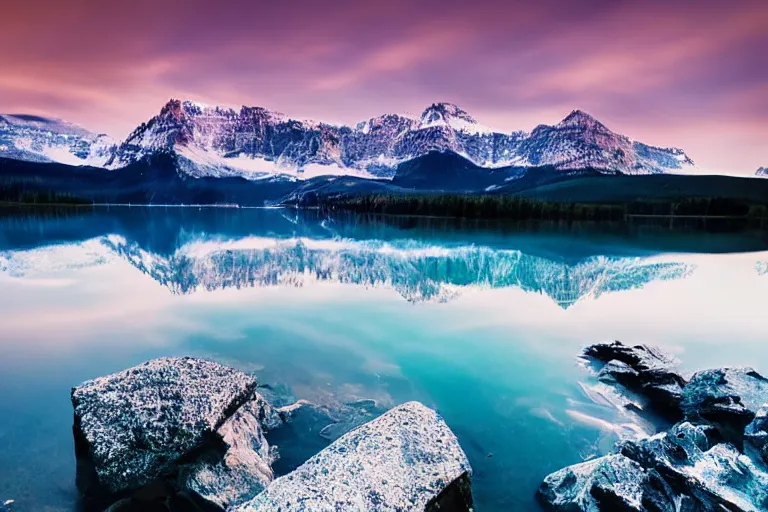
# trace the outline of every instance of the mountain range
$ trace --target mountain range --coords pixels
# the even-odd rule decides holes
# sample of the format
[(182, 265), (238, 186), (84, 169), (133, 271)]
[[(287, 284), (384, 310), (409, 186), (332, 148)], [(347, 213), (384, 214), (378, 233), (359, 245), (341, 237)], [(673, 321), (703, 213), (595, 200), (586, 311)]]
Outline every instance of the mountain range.
[(470, 114), (453, 104), (437, 103), (430, 105), (418, 116), (387, 114), (361, 122), (354, 126), (342, 126), (314, 121), (292, 119), (280, 113), (260, 107), (243, 107), (238, 110), (171, 99), (158, 114), (139, 126), (122, 142), (103, 134), (95, 134), (68, 122), (27, 115), (0, 115), (0, 157), (39, 162), (50, 162), (98, 167), (113, 170), (123, 168), (159, 154), (170, 154), (175, 157), (179, 171), (193, 177), (243, 177), (254, 180), (277, 176), (289, 179), (306, 179), (320, 175), (347, 175), (371, 178), (393, 178), (399, 165), (434, 152), (456, 154), (481, 169), (518, 169), (509, 176), (516, 177), (521, 169), (548, 165), (562, 172), (588, 168), (607, 173), (636, 174), (676, 173), (694, 168), (694, 163), (681, 149), (654, 147), (615, 133), (583, 111), (575, 110), (554, 126), (539, 125), (530, 132), (503, 133), (481, 125)]
[(653, 147), (613, 132), (585, 112), (575, 110), (554, 126), (539, 125), (530, 132), (500, 133), (478, 123), (469, 113), (452, 104), (435, 103), (416, 116), (387, 114), (350, 126), (295, 119), (260, 107), (243, 107), (237, 110), (171, 99), (154, 117), (139, 126), (122, 142), (67, 122), (30, 115), (0, 115), (0, 201), (45, 203), (76, 202), (150, 204), (205, 204), (325, 206), (352, 196), (445, 194), (520, 195), (540, 201), (589, 204), (679, 201), (688, 198), (714, 198), (746, 204), (764, 204), (768, 199), (768, 180), (696, 173), (694, 163), (681, 149)]

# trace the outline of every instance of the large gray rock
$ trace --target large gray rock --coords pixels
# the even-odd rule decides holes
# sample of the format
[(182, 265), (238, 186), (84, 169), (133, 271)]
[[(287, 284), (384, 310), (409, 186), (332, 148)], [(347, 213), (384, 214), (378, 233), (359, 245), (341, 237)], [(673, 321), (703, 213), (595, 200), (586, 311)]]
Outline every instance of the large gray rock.
[(293, 472), (272, 482), (265, 491), (249, 502), (235, 509), (239, 512), (298, 511), (333, 511), (337, 510), (378, 511), (471, 510), (472, 502), (469, 480), (471, 467), (456, 438), (439, 414), (417, 402), (409, 402), (393, 409), (376, 419), (344, 435)]
[(102, 497), (124, 495), (161, 479), (172, 491), (190, 487), (204, 496), (215, 495), (219, 504), (230, 504), (247, 494), (257, 492), (272, 479), (269, 450), (263, 434), (263, 429), (280, 421), (277, 414), (256, 391), (256, 380), (242, 372), (213, 362), (190, 358), (162, 358), (104, 377), (85, 382), (71, 391), (75, 413), (74, 433), (78, 463), (78, 486), (84, 495)]
[(768, 405), (768, 380), (751, 368), (722, 368), (697, 372), (684, 389), (681, 406), (686, 417), (694, 421), (705, 421), (716, 425), (726, 440), (730, 441), (741, 447), (746, 426), (752, 422), (761, 408)]

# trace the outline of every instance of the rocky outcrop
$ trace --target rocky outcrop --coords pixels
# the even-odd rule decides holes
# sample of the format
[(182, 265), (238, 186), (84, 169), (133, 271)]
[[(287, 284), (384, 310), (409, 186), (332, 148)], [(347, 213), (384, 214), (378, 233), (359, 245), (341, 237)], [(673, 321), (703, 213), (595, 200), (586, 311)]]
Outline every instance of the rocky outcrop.
[(742, 444), (746, 426), (752, 423), (761, 407), (768, 403), (768, 380), (750, 368), (723, 368), (697, 372), (685, 388), (682, 405), (686, 417), (695, 421), (709, 422), (716, 426), (726, 439), (737, 445)]
[(618, 342), (603, 344), (596, 344), (586, 348), (583, 356), (590, 361), (598, 372), (598, 378), (601, 382), (618, 385), (643, 399), (643, 405), (673, 421), (681, 419), (680, 403), (682, 399), (682, 390), (686, 382), (675, 370), (677, 361), (655, 348), (641, 345), (631, 347)]
[(626, 441), (618, 447), (622, 455), (659, 474), (674, 492), (675, 498), (696, 506), (695, 510), (735, 510), (754, 511), (765, 510), (768, 504), (768, 473), (751, 459), (740, 452), (733, 444), (720, 442), (720, 434), (717, 429), (709, 425), (696, 425), (685, 422), (675, 425), (667, 432), (639, 441)]
[(332, 510), (355, 510), (362, 511), (385, 510), (431, 511), (443, 510), (464, 511), (471, 510), (472, 500), (469, 482), (471, 471), (469, 463), (456, 438), (439, 414), (417, 402), (409, 402), (393, 409), (376, 419), (344, 435), (293, 472), (272, 482), (262, 494), (235, 510), (239, 512), (304, 510), (309, 511)]
[[(83, 383), (72, 390), (72, 402), (75, 410), (74, 431), (78, 467), (77, 484), (82, 494), (95, 504), (108, 502), (124, 495), (135, 501), (149, 494), (152, 500), (165, 498), (183, 490), (192, 490), (222, 507), (237, 504), (260, 490), (273, 479), (270, 451), (263, 430), (279, 425), (280, 419), (276, 412), (256, 391), (256, 379), (239, 371), (212, 362), (190, 358), (164, 358), (151, 361), (130, 369)], [(163, 490), (146, 493), (149, 488)]]
[(766, 452), (768, 441), (768, 381), (752, 369), (724, 368), (697, 372), (688, 383), (674, 371), (674, 360), (653, 347), (639, 346), (631, 347), (615, 342), (587, 347), (585, 354), (595, 365), (600, 380), (617, 386), (621, 391), (641, 395), (649, 406), (667, 413), (668, 418), (677, 418), (677, 422), (670, 428), (645, 439), (625, 441), (618, 444), (616, 453), (566, 468), (548, 476), (537, 493), (539, 500), (549, 509), (567, 511), (693, 511), (768, 511), (768, 470)]
[(554, 510), (573, 511), (592, 511), (596, 510), (619, 511), (668, 510), (673, 500), (672, 492), (656, 472), (649, 471), (636, 462), (620, 454), (615, 454), (568, 467), (546, 477), (538, 492), (539, 500)]
[(745, 442), (759, 452), (763, 461), (768, 465), (768, 407), (763, 407), (758, 412), (755, 418), (745, 429)]

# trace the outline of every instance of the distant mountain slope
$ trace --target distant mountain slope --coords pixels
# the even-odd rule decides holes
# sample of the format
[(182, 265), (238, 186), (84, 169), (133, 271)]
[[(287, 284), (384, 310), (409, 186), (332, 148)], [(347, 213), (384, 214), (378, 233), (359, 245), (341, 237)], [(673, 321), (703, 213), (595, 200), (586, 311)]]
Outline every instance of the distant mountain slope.
[(42, 193), (54, 192), (93, 202), (152, 204), (233, 204), (259, 206), (287, 194), (297, 186), (295, 182), (277, 178), (255, 181), (250, 181), (240, 177), (194, 179), (177, 170), (177, 162), (173, 155), (159, 153), (112, 172), (92, 167), (77, 167), (54, 163), (36, 163), (0, 158), (0, 190), (5, 192)]
[(104, 166), (114, 153), (117, 141), (106, 135), (93, 133), (79, 126), (61, 120), (29, 115), (0, 115), (0, 157), (36, 162), (56, 162), (74, 165)]
[(283, 114), (260, 107), (242, 107), (238, 110), (171, 99), (158, 114), (139, 126), (120, 144), (85, 133), (78, 135), (85, 143), (73, 143), (78, 150), (60, 150), (69, 140), (64, 124), (49, 123), (48, 129), (37, 126), (33, 153), (17, 150), (28, 146), (25, 130), (5, 128), (5, 142), (0, 149), (0, 156), (36, 161), (57, 161), (62, 163), (103, 166), (112, 169), (122, 168), (158, 153), (174, 153), (179, 170), (193, 177), (224, 177), (241, 176), (253, 180), (278, 175), (307, 179), (322, 175), (349, 175), (361, 177), (394, 177), (397, 166), (433, 152), (458, 154), (477, 167), (488, 169), (550, 166), (560, 171), (589, 168), (604, 172), (618, 172), (626, 174), (648, 174), (676, 172), (693, 167), (693, 162), (681, 149), (652, 147), (615, 133), (584, 112), (576, 110), (554, 126), (540, 125), (530, 133), (520, 131), (503, 133), (481, 125), (469, 113), (450, 103), (434, 103), (416, 117), (388, 113), (347, 127), (315, 121), (291, 119)]
[(586, 203), (619, 203), (640, 200), (672, 200), (696, 197), (717, 197), (764, 204), (768, 202), (768, 180), (711, 175), (707, 176), (661, 175), (637, 176), (612, 176), (594, 175), (565, 180), (534, 187), (519, 188), (513, 183), (494, 191), (499, 194), (510, 193), (548, 201)]
[(259, 206), (277, 203), (315, 207), (321, 197), (326, 205), (332, 199), (366, 195), (393, 195), (457, 193), (521, 195), (546, 201), (584, 203), (618, 203), (700, 197), (719, 197), (754, 203), (768, 203), (768, 180), (722, 176), (651, 175), (638, 176), (606, 173), (595, 169), (560, 170), (553, 166), (484, 169), (455, 154), (434, 152), (401, 164), (392, 179), (369, 179), (352, 176), (320, 176), (305, 180), (288, 179), (284, 176), (273, 176), (258, 180), (249, 180), (238, 176), (193, 178), (180, 169), (177, 155), (169, 152), (157, 152), (120, 169), (108, 171), (99, 168), (23, 161), (0, 157), (0, 191), (6, 197), (27, 193), (59, 193), (88, 201), (150, 204), (201, 204), (232, 203), (244, 206)]
[(757, 176), (764, 177), (768, 177), (768, 167), (761, 167), (757, 169), (756, 174)]
[(551, 165), (562, 170), (590, 168), (604, 170), (615, 171), (625, 174), (657, 174), (694, 167), (694, 163), (682, 150), (674, 148), (658, 148), (634, 141), (625, 136), (612, 132), (604, 125), (583, 111), (575, 110), (555, 126), (542, 125), (534, 129), (530, 136), (523, 139), (518, 152), (529, 165)]

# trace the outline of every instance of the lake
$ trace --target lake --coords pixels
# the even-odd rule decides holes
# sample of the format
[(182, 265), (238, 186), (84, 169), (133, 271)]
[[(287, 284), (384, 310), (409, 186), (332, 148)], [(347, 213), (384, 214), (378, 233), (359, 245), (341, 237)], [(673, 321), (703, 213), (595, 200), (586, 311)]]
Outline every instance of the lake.
[(438, 410), (457, 435), (474, 468), (473, 489), (478, 511), (539, 510), (533, 495), (543, 477), (556, 469), (607, 452), (620, 437), (641, 435), (651, 427), (601, 399), (594, 380), (577, 358), (585, 344), (609, 340), (660, 345), (677, 356), (686, 371), (717, 365), (749, 365), (768, 373), (768, 245), (764, 234), (706, 234), (643, 228), (558, 227), (408, 218), (319, 217), (317, 213), (278, 209), (116, 208), (48, 211), (0, 209), (0, 501), (13, 498), (21, 511), (77, 511), (70, 389), (81, 381), (123, 369), (155, 357), (189, 355), (207, 358), (254, 373), (281, 404), (302, 398), (324, 407), (329, 417), (304, 417), (270, 436), (283, 455), (275, 470), (287, 472), (341, 433), (399, 403), (416, 399)]

